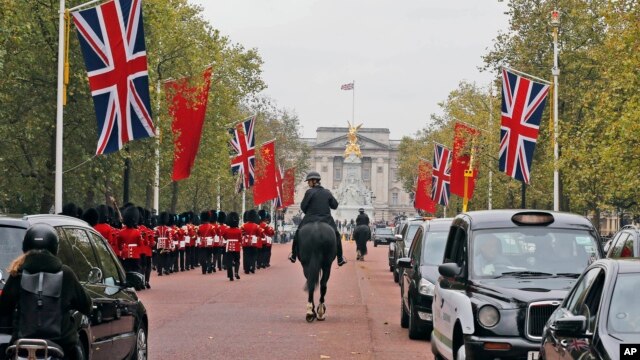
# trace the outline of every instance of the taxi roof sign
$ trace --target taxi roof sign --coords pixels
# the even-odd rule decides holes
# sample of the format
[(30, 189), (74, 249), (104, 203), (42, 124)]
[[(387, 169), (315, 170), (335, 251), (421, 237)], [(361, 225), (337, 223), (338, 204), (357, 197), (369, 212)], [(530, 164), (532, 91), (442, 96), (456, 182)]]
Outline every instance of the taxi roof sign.
[(533, 212), (523, 212), (517, 213), (512, 216), (512, 220), (515, 224), (525, 226), (541, 226), (548, 225), (554, 222), (554, 218), (552, 214), (545, 212)]

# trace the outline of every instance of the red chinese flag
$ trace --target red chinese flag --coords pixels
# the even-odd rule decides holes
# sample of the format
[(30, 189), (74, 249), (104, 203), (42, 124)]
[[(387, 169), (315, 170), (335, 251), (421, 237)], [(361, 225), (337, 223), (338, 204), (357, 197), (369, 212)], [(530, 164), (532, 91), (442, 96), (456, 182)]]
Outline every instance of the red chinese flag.
[[(450, 193), (463, 197), (464, 195), (464, 181), (465, 183), (464, 171), (469, 168), (473, 143), (473, 138), (480, 134), (478, 130), (462, 123), (456, 122), (454, 130), (454, 142), (452, 156), (450, 188)], [(477, 176), (477, 162), (474, 162), (473, 176), (468, 179), (467, 198), (471, 199), (473, 195), (475, 184), (475, 180)]]
[(432, 214), (436, 212), (436, 202), (431, 197), (432, 175), (432, 164), (421, 159), (418, 166), (418, 177), (414, 201), (414, 206), (416, 209), (420, 209)]
[(295, 168), (290, 168), (285, 171), (282, 187), (283, 193), (282, 207), (287, 207), (294, 204), (295, 180)]
[(174, 159), (172, 180), (176, 181), (190, 177), (189, 176), (197, 154), (201, 137), (206, 111), (212, 68), (207, 68), (203, 75), (203, 82), (191, 85), (189, 77), (165, 83), (165, 88), (169, 104), (169, 111), (173, 118), (172, 129), (174, 136)]
[(260, 156), (257, 160), (257, 164), (255, 170), (255, 180), (253, 188), (253, 195), (254, 203), (256, 206), (273, 199), (277, 197), (276, 171), (275, 148), (275, 141), (273, 140), (263, 144), (260, 148)]

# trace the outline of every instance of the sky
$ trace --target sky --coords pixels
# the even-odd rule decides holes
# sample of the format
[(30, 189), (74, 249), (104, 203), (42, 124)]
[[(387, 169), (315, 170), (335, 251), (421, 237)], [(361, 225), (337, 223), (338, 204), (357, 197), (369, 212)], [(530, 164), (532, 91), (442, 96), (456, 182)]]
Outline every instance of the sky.
[[(432, 113), (440, 113), (438, 105), (464, 80), (488, 86), (492, 75), (478, 69), (498, 33), (508, 28), (507, 3), (496, 0), (201, 0), (189, 0), (203, 8), (203, 17), (232, 41), (248, 48), (257, 48), (263, 60), (263, 78), (268, 87), (261, 94), (274, 100), (279, 107), (295, 111), (301, 121), (303, 137), (315, 137), (316, 128), (323, 126), (347, 126), (355, 109), (355, 123), (368, 127), (390, 128), (391, 140), (413, 135), (427, 124)], [(341, 85), (355, 81), (355, 92), (340, 90)]]

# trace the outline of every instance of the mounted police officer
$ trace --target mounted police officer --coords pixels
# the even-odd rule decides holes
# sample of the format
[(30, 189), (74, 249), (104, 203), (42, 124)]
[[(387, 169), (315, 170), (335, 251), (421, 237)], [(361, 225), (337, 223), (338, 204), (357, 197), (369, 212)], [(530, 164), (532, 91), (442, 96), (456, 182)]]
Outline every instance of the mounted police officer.
[(365, 225), (369, 226), (370, 225), (370, 221), (368, 216), (363, 208), (361, 208), (357, 211), (359, 211), (359, 214), (356, 219), (356, 226), (359, 225)]
[(334, 220), (331, 215), (331, 209), (337, 209), (339, 204), (335, 198), (329, 190), (320, 185), (321, 177), (319, 173), (315, 171), (311, 171), (307, 175), (305, 180), (309, 187), (305, 194), (300, 206), (305, 215), (300, 223), (293, 240), (292, 248), (292, 252), (289, 257), (290, 262), (296, 262), (298, 235), (299, 229), (308, 223), (319, 221), (324, 222), (332, 226), (336, 233), (337, 257), (338, 265), (342, 267), (346, 262), (343, 257), (341, 238)]

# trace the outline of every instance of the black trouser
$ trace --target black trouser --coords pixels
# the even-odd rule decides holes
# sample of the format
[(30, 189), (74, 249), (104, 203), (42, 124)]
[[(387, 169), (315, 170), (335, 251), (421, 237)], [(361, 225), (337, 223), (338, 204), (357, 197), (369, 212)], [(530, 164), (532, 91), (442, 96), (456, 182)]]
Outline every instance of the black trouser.
[[(342, 258), (343, 254), (342, 244), (341, 240), (341, 236), (338, 231), (334, 228), (336, 237), (336, 246), (337, 256), (338, 258)], [(298, 235), (300, 227), (296, 230), (292, 244), (292, 252), (296, 257), (298, 256), (297, 251)]]
[(151, 256), (148, 256), (142, 253), (140, 261), (141, 266), (145, 279), (145, 284), (149, 284), (150, 277), (152, 269), (151, 262)]
[(212, 266), (215, 270), (216, 266), (218, 270), (222, 270), (222, 265), (224, 248), (222, 247), (214, 247), (213, 250), (213, 259)]
[(185, 249), (180, 249), (182, 250), (178, 250), (178, 255), (180, 271), (184, 271), (185, 269)]
[(179, 271), (178, 254), (178, 250), (173, 250), (171, 253), (171, 269), (173, 272), (177, 272)]
[(258, 268), (266, 268), (267, 262), (267, 253), (268, 249), (266, 245), (262, 245), (264, 246), (260, 249), (259, 248), (258, 259)]
[(266, 251), (265, 260), (266, 264), (265, 264), (267, 267), (270, 266), (271, 252), (272, 248), (273, 247), (269, 246), (267, 248), (266, 246)]
[(136, 272), (140, 273), (141, 272), (140, 267), (140, 259), (135, 259), (131, 258), (129, 259), (124, 259), (122, 260), (122, 264), (126, 272)]
[(157, 250), (153, 249), (155, 250), (152, 250), (152, 254), (151, 259), (152, 267), (158, 267), (158, 259)]
[(228, 279), (232, 279), (234, 274), (233, 272), (235, 268), (235, 274), (238, 275), (240, 264), (240, 252), (226, 252), (224, 256), (224, 260), (227, 272)]
[(202, 269), (202, 274), (209, 273), (213, 272), (212, 271), (211, 264), (212, 252), (212, 248), (208, 247), (202, 247), (200, 248), (199, 249), (199, 262)]
[(243, 269), (245, 273), (249, 273), (249, 262), (251, 257), (250, 254), (250, 249), (253, 249), (250, 247), (243, 247), (242, 250), (242, 259)]
[(162, 274), (164, 272), (168, 272), (169, 258), (169, 254), (167, 251), (163, 250), (158, 250), (157, 257), (157, 270), (158, 274)]

